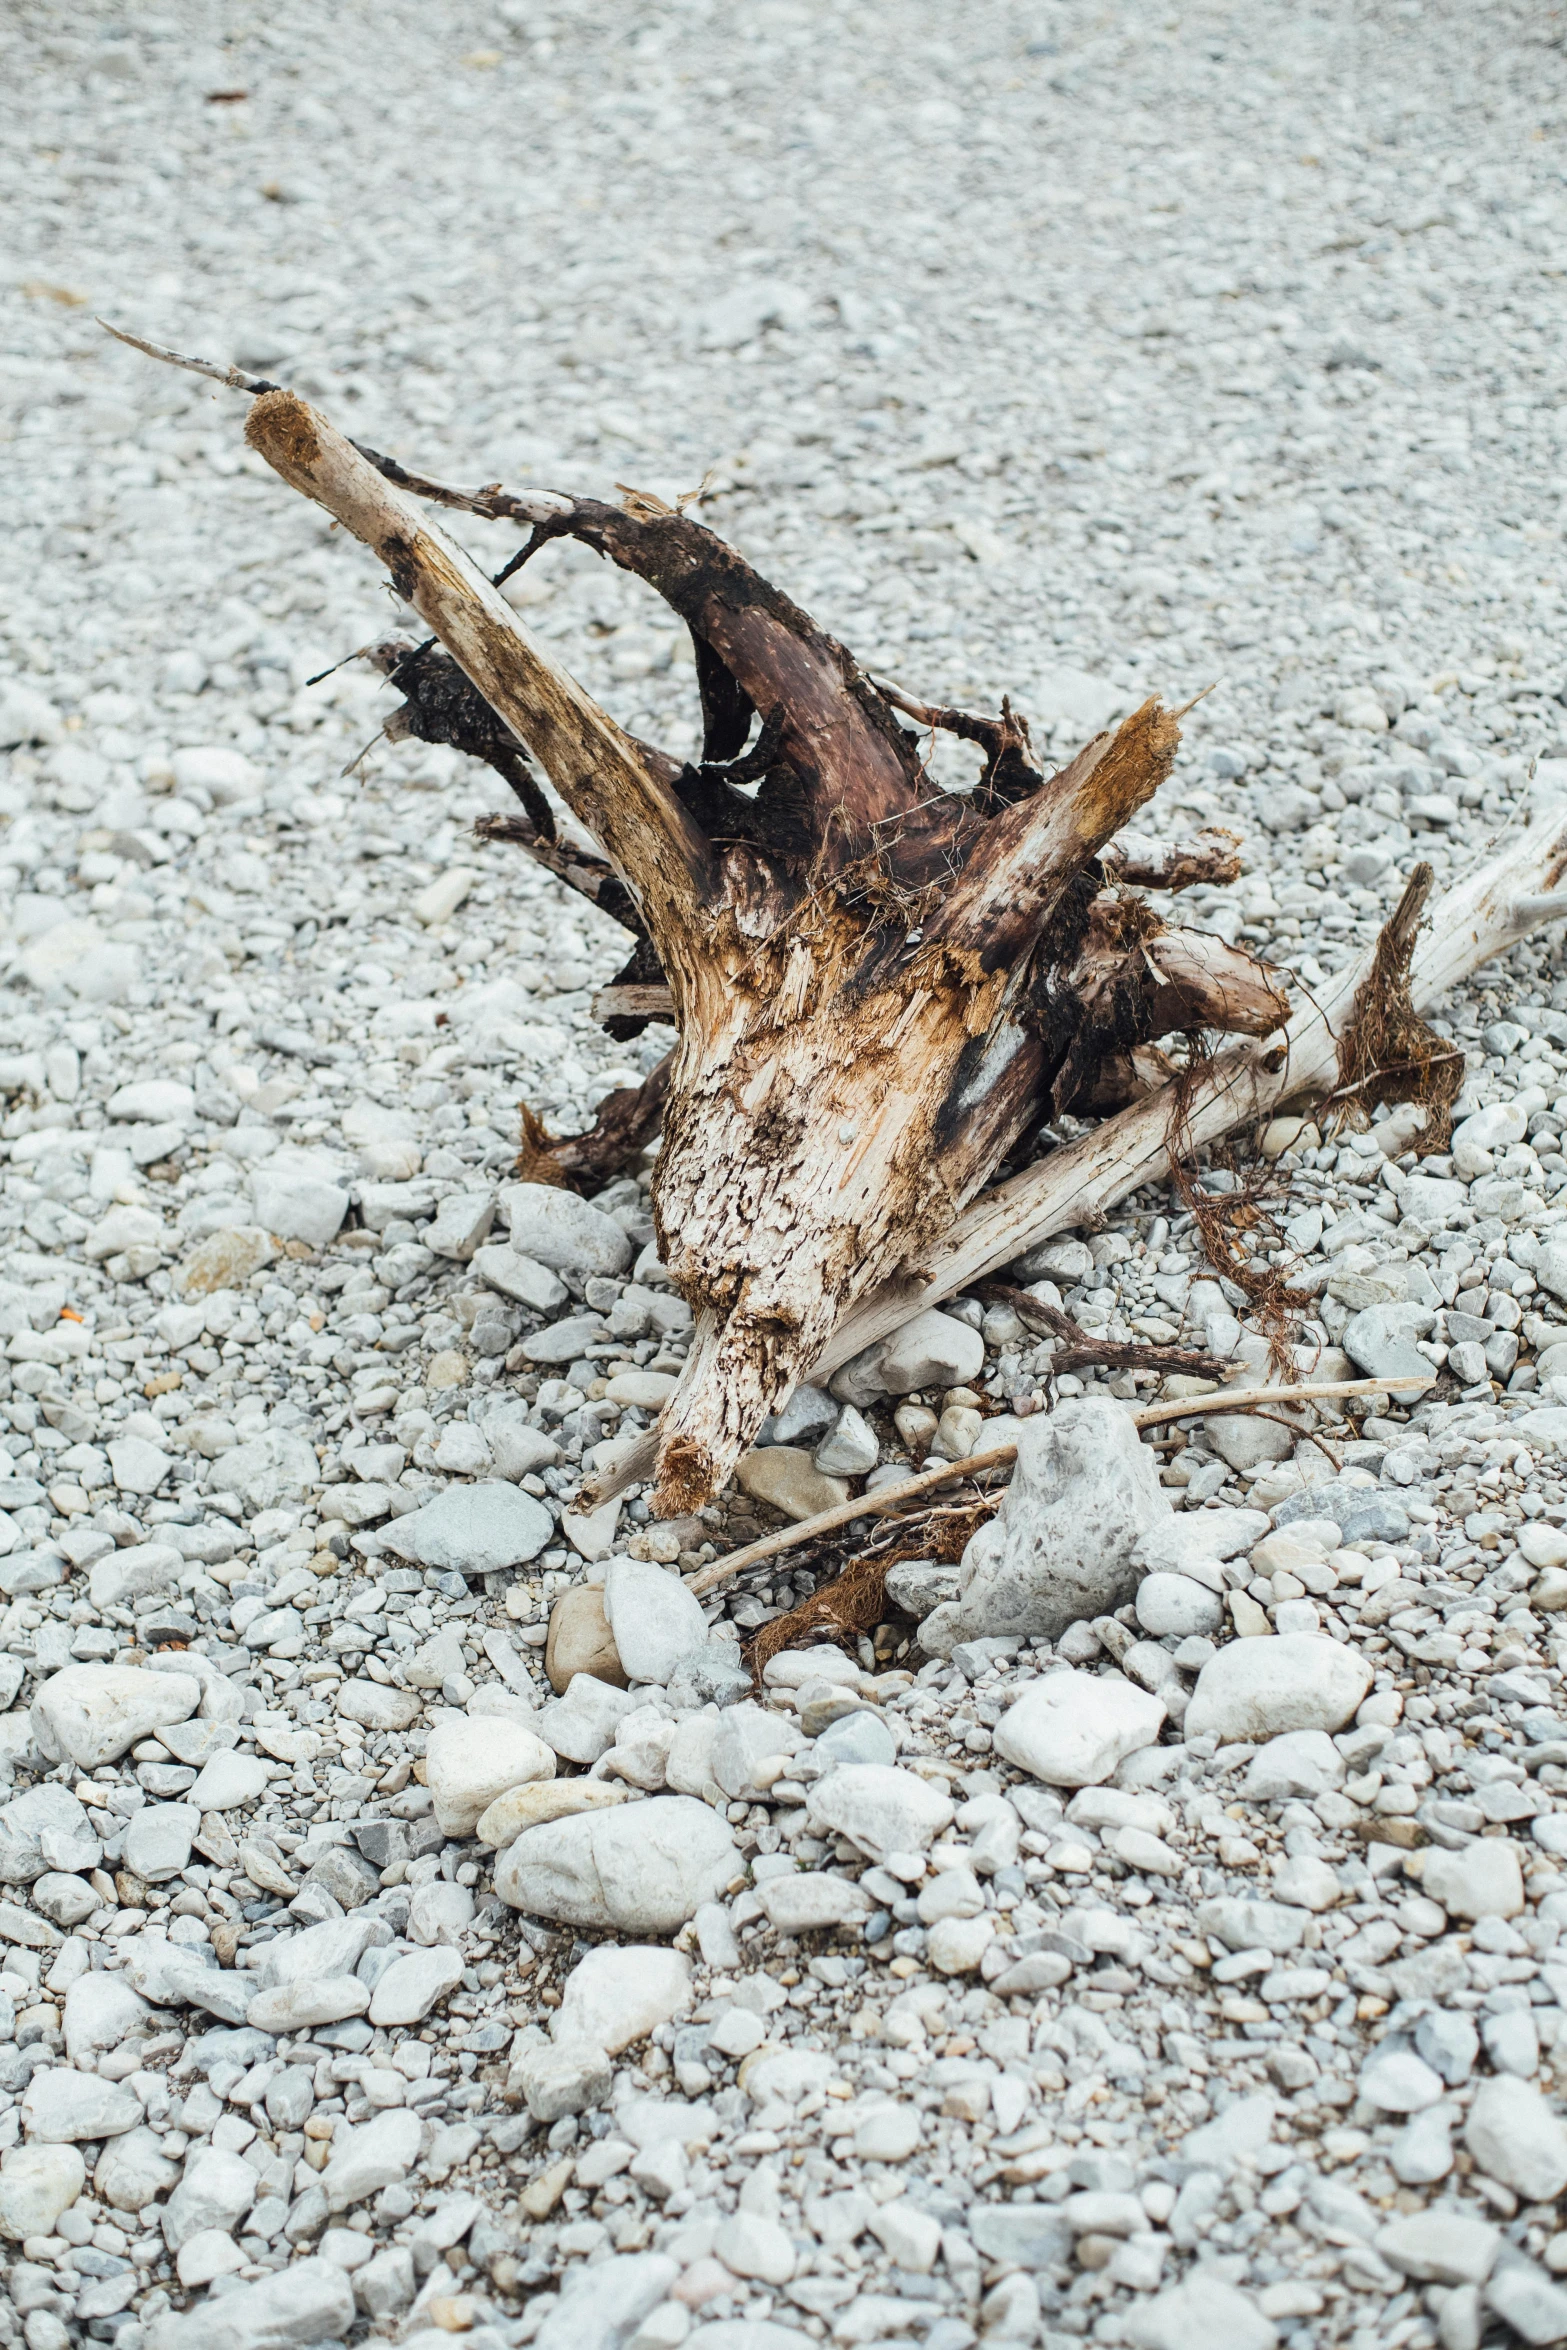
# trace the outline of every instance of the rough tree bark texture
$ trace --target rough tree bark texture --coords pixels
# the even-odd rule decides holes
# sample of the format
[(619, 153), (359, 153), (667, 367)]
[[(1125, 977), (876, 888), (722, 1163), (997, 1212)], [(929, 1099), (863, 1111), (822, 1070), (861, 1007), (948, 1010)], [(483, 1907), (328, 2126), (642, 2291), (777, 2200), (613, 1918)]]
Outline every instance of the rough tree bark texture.
[[(1152, 701), (1047, 777), (1009, 705), (997, 719), (921, 703), (864, 675), (847, 651), (703, 526), (635, 492), (622, 508), (540, 492), (452, 491), (353, 443), (297, 396), (248, 376), (187, 361), (255, 396), (246, 437), (288, 484), (321, 504), (378, 555), (442, 647), (382, 645), (373, 656), (405, 698), (389, 730), (455, 743), (505, 775), (521, 812), (490, 823), (627, 926), (635, 951), (602, 1002), (606, 1027), (622, 1038), (669, 1016), (679, 1043), (643, 1087), (612, 1098), (586, 1137), (526, 1136), (538, 1173), (592, 1186), (663, 1121), (653, 1197), (662, 1257), (697, 1316), (690, 1358), (658, 1431), (658, 1507), (681, 1512), (711, 1497), (786, 1392), (1048, 1232), (1083, 1221), (1167, 1167), (1175, 1098), (1154, 1039), (1213, 1030), (1262, 1041), (1228, 1047), (1180, 1087), (1181, 1134), (1199, 1146), (1286, 1097), (1330, 1084), (1365, 973), (1341, 978), (1295, 1015), (1277, 978), (1221, 939), (1168, 926), (1133, 886), (1174, 889), (1235, 874), (1234, 840), (1220, 832), (1173, 844), (1117, 837), (1171, 770), (1177, 719)], [(509, 571), (552, 538), (570, 535), (649, 584), (684, 618), (693, 636), (706, 737), (701, 763), (687, 766), (629, 735), (531, 638), (497, 587), (421, 509), (420, 501), (517, 522), (531, 534)], [(1507, 880), (1455, 893), (1414, 981), (1417, 1000), (1553, 913), (1563, 857), (1555, 835), (1511, 860)], [(971, 795), (939, 790), (903, 717), (977, 742), (986, 764)], [(979, 1197), (1010, 1151), (1053, 1115), (1120, 1110), (1094, 1132)], [(535, 760), (602, 853), (561, 839)]]

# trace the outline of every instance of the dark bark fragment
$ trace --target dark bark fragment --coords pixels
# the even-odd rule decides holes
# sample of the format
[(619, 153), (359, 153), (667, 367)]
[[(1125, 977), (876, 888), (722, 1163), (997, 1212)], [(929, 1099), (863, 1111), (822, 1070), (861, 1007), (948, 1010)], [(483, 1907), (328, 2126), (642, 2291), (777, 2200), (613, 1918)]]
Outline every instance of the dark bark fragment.
[(552, 1136), (526, 1103), (521, 1106), (522, 1143), (516, 1170), (523, 1181), (552, 1183), (590, 1196), (634, 1164), (657, 1131), (668, 1098), (673, 1062), (672, 1053), (660, 1061), (639, 1087), (615, 1089), (600, 1103), (593, 1127), (577, 1135)]

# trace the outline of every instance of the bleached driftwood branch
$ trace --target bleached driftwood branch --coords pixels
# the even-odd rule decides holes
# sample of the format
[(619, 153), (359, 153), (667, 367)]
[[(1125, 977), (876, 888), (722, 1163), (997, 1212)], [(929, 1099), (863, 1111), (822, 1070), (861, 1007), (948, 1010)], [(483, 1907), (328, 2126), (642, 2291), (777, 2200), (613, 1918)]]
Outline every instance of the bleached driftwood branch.
[[(916, 1313), (949, 1299), (1059, 1233), (1096, 1227), (1131, 1192), (1169, 1178), (1171, 1127), (1177, 1123), (1186, 1148), (1196, 1151), (1256, 1125), (1287, 1104), (1320, 1102), (1338, 1083), (1341, 1043), (1377, 958), (1372, 945), (1324, 984), (1291, 1016), (1281, 1043), (1239, 1045), (1218, 1053), (1178, 1102), (1174, 1084), (1164, 1086), (976, 1199), (926, 1254), (917, 1269), (850, 1310), (809, 1373), (821, 1382), (857, 1353), (885, 1338)], [(1414, 947), (1408, 984), (1416, 1010), (1429, 1009), (1484, 965), (1554, 918), (1559, 886), (1567, 870), (1567, 809), (1546, 812), (1515, 832), (1474, 872), (1434, 901)], [(651, 1443), (641, 1441), (591, 1487), (600, 1502), (646, 1477), (652, 1456)]]

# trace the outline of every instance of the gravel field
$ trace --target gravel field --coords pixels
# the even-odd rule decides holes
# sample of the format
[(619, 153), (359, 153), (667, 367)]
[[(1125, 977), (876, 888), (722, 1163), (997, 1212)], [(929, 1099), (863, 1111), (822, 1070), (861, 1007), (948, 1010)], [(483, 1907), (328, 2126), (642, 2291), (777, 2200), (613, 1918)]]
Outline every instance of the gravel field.
[[(1455, 879), (1510, 826), (1567, 798), (1562, 521), (1563, 39), (1557, 15), (1512, 4), (1220, 7), (691, 5), (69, 10), (22, 3), (3, 23), (8, 604), (0, 632), (0, 2004), (0, 2342), (38, 2350), (333, 2350), (375, 2339), (545, 2350), (1021, 2350), (1461, 2350), (1567, 2341), (1567, 1635), (1567, 994), (1557, 925), (1439, 1009), (1468, 1063), (1456, 1134), (1438, 1156), (1400, 1110), (1358, 1135), (1274, 1126), (1309, 1376), (1427, 1379), (1332, 1419), (1199, 1416), (1136, 1436), (1150, 1375), (1064, 1376), (1010, 1305), (959, 1297), (788, 1407), (719, 1505), (667, 1528), (637, 1495), (592, 1513), (578, 1485), (658, 1413), (691, 1330), (659, 1262), (644, 1172), (584, 1203), (514, 1178), (520, 1100), (566, 1131), (660, 1059), (670, 1031), (612, 1044), (591, 1012), (626, 934), (514, 850), (473, 837), (505, 787), (446, 749), (380, 739), (394, 698), (353, 652), (411, 619), (363, 553), (244, 450), (244, 399), (108, 342), (93, 316), (293, 385), (357, 437), (445, 478), (683, 495), (880, 675), (942, 702), (1017, 703), (1059, 757), (1152, 691), (1198, 704), (1154, 829), (1240, 832), (1245, 874), (1181, 907), (1315, 986), (1371, 940), (1418, 859)], [(1020, 1468), (965, 1562), (902, 1562), (874, 1638), (777, 1656), (754, 1689), (738, 1645), (836, 1567), (801, 1550), (699, 1600), (681, 1580), (738, 1542), (1008, 1433)], [(1098, 1335), (1205, 1344), (1253, 1384), (1268, 1346), (1174, 1194), (1148, 1195), (1013, 1272)], [(690, 648), (632, 581), (558, 545), (512, 583), (516, 605), (623, 723), (685, 755), (698, 740)], [(475, 522), (458, 534), (493, 568), (516, 534)]]

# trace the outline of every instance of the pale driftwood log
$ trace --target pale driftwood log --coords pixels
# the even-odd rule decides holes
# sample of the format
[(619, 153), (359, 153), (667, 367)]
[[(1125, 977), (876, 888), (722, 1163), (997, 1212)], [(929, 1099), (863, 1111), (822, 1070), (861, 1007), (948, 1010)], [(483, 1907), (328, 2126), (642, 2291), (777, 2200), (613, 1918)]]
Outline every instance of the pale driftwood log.
[[(1129, 1193), (1169, 1178), (1172, 1125), (1178, 1106), (1173, 1084), (1161, 1088), (987, 1192), (963, 1212), (913, 1271), (849, 1311), (809, 1374), (821, 1383), (850, 1358), (888, 1336), (915, 1314), (954, 1296), (1059, 1233), (1094, 1229)], [(1430, 1008), (1489, 961), (1548, 923), (1567, 916), (1567, 812), (1566, 808), (1545, 812), (1507, 838), (1483, 864), (1432, 903), (1416, 944), (1409, 977), (1415, 1008)], [(1187, 1090), (1180, 1128), (1189, 1149), (1201, 1149), (1267, 1118), (1286, 1104), (1319, 1102), (1338, 1083), (1340, 1044), (1376, 958), (1372, 946), (1323, 984), (1291, 1017), (1280, 1046), (1242, 1045), (1220, 1052)], [(648, 1476), (655, 1442), (643, 1438), (589, 1488), (600, 1503)]]
[[(868, 1517), (886, 1515), (904, 1504), (960, 1479), (975, 1477), (1016, 1460), (1017, 1445), (1009, 1441), (921, 1473), (772, 1533), (714, 1561), (686, 1579), (687, 1588), (701, 1596), (746, 1569)], [(1412, 1376), (1392, 1378), (1285, 1384), (1263, 1388), (1218, 1390), (1131, 1411), (1132, 1423), (1140, 1429), (1175, 1419), (1205, 1417), (1218, 1413), (1421, 1389), (1428, 1383)]]

